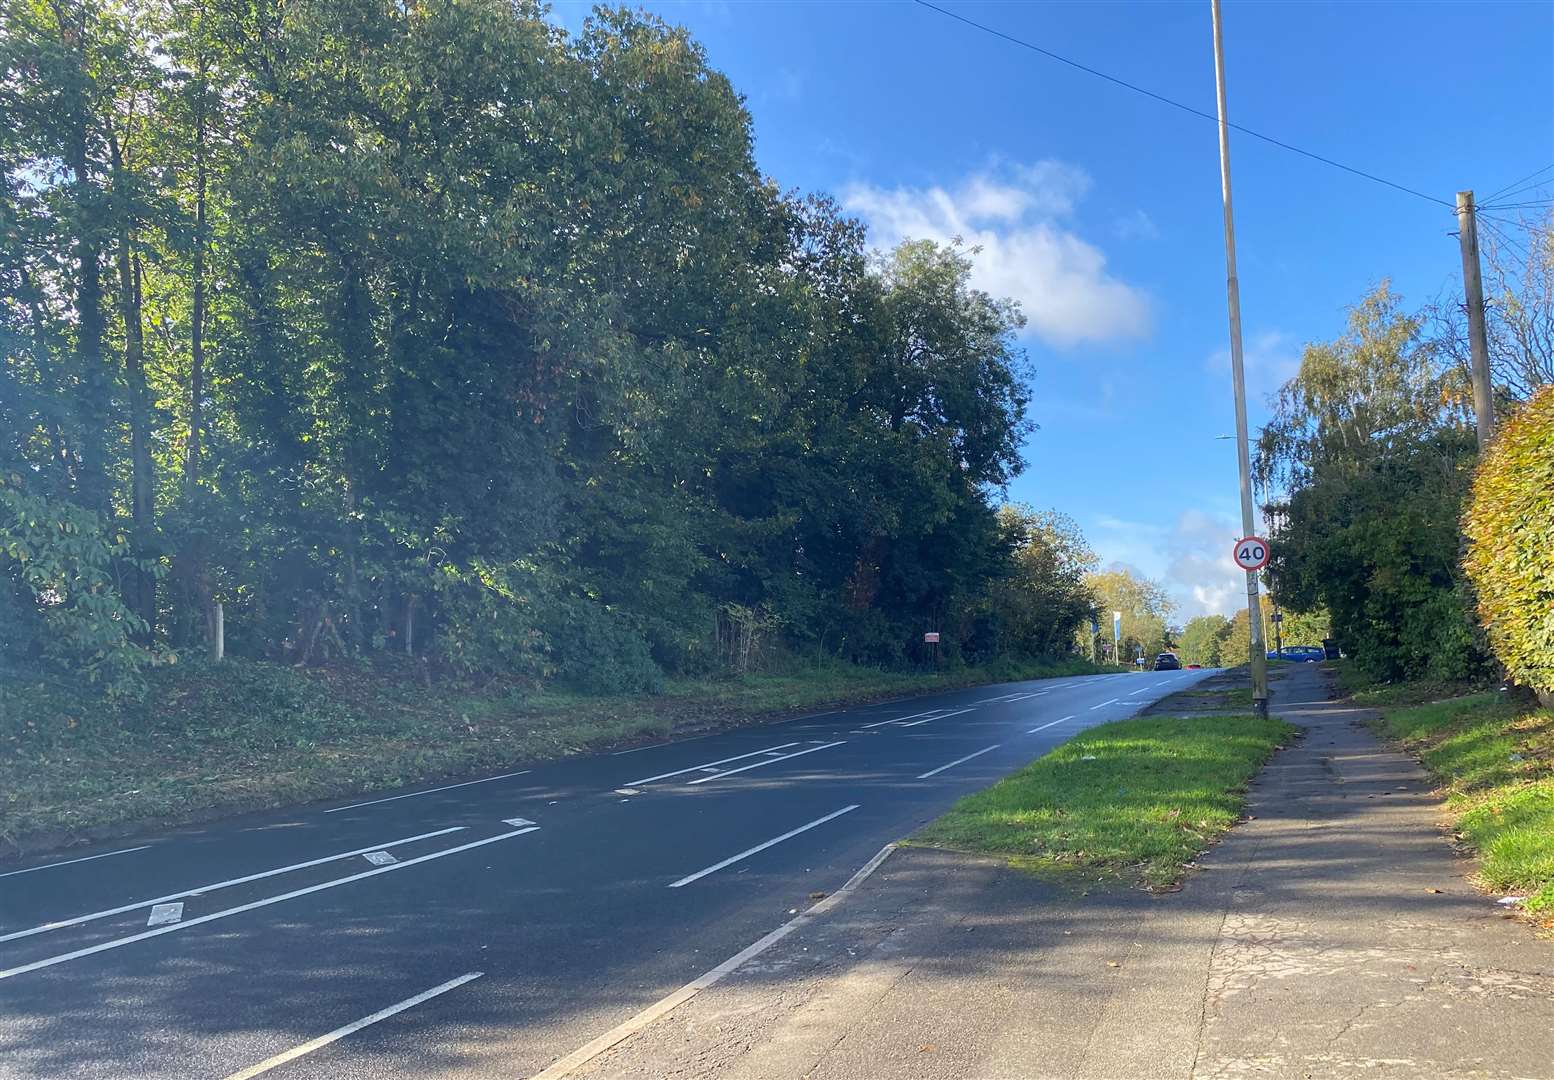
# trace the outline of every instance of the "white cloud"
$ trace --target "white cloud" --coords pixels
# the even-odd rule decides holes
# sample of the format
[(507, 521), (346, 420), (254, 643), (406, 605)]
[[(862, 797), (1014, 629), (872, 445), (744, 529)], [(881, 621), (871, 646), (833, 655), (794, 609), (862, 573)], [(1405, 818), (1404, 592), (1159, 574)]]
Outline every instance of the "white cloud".
[(1150, 325), (1150, 301), (1143, 291), (1118, 279), (1106, 269), (1106, 256), (1065, 222), (1091, 184), (1086, 173), (1070, 165), (1049, 161), (1029, 166), (974, 173), (955, 187), (891, 188), (856, 183), (842, 191), (843, 206), (868, 222), (874, 244), (886, 250), (907, 239), (925, 239), (946, 243), (958, 238), (974, 249), (972, 284), (988, 293), (1018, 301), (1037, 337), (1059, 346), (1146, 336)]
[[(1243, 368), (1249, 398), (1256, 401), (1266, 400), (1299, 372), (1302, 348), (1291, 335), (1278, 330), (1262, 330), (1243, 340)], [(1228, 375), (1231, 366), (1228, 345), (1218, 349), (1209, 357), (1206, 366), (1211, 373)]]
[(1166, 554), (1165, 585), (1179, 605), (1178, 618), (1183, 623), (1195, 616), (1214, 613), (1230, 616), (1245, 604), (1245, 575), (1231, 560), (1231, 549), (1239, 534), (1239, 527), (1235, 519), (1227, 515), (1190, 509), (1177, 519), (1165, 544)]
[(1124, 215), (1114, 219), (1112, 228), (1117, 237), (1123, 240), (1153, 240), (1159, 238), (1160, 232), (1152, 218), (1142, 209), (1137, 209), (1130, 215)]

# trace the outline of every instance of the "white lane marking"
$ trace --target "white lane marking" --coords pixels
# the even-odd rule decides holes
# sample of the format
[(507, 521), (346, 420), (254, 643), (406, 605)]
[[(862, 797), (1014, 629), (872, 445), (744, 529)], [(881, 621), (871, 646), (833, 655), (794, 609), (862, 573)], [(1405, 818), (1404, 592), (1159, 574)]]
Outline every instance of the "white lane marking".
[(1027, 731), (1026, 734), (1034, 734), (1047, 729), (1076, 718), (1073, 714), (1034, 728)]
[[(714, 985), (746, 963), (821, 916), (850, 896), (896, 850), (894, 843), (885, 846), (850, 878), (846, 884), (799, 915), (773, 930), (725, 961), (534, 1075), (530, 1080), (562, 1080), (622, 1041), (668, 1014), (703, 990)], [(243, 1080), (236, 1076), (226, 1080)]]
[(531, 820), (519, 817), (509, 819), (503, 819), (503, 823), (511, 826), (518, 827), (536, 825), (537, 823)]
[(500, 834), (462, 845), (295, 890), (173, 924), (167, 925), (0, 971), (1, 980), (99, 953), (165, 934), (185, 929), (380, 875), (397, 871), (422, 863), (535, 831), (538, 827), (529, 827)]
[(1093, 711), (1118, 703), (1118, 699), (1111, 699), (1107, 701), (1094, 706), (1091, 706), (1089, 711)]
[(125, 913), (157, 904), (203, 894), (335, 861), (342, 860), (375, 851), (464, 830), (461, 825), (372, 845), (215, 883), (200, 886), (183, 891), (42, 925), (25, 930), (0, 935), (0, 943)]
[(223, 1080), (249, 1080), (332, 1043), (344, 1037), (454, 989), (482, 976), (483, 972), (470, 972), (332, 1031), (257, 1064), (229, 1075)]
[(929, 717), (909, 723), (902, 724), (901, 727), (907, 728), (963, 714), (974, 710), (968, 708), (964, 708), (957, 710), (943, 713), (943, 714)]
[(635, 796), (641, 794), (639, 789), (628, 787), (614, 789), (613, 793), (618, 795), (631, 796)]
[(1145, 686), (1129, 693), (1127, 696), (1136, 696), (1139, 694), (1147, 692), (1155, 688), (1151, 686)]
[(460, 788), (528, 774), (532, 770), (520, 770), (515, 772), (464, 782), (452, 784), (425, 790), (361, 802), (324, 811), (324, 813), (334, 813), (361, 807), (368, 806)]
[(679, 888), (689, 884), (780, 843), (859, 808), (859, 804), (852, 804), (752, 847), (699, 871), (682, 878), (670, 884), (669, 888)]
[(184, 903), (180, 902), (153, 905), (146, 924), (150, 927), (179, 922), (183, 916)]
[(394, 864), (398, 861), (394, 856), (385, 851), (373, 851), (364, 853), (362, 857), (375, 866), (381, 866)]
[(929, 716), (936, 713), (944, 711), (943, 709), (933, 709), (927, 711), (889, 719), (861, 726), (866, 729), (877, 727), (925, 716)]
[(0, 873), (0, 878), (40, 871), (140, 851), (148, 849), (151, 845), (144, 845), (127, 849), (122, 849), (105, 853), (57, 862)]
[(999, 748), (1000, 744), (995, 744), (919, 775), (916, 779), (924, 779), (929, 778), (948, 769)]
[(710, 738), (723, 732), (712, 732), (707, 734), (672, 740), (656, 742), (620, 751), (613, 752), (611, 756), (621, 756), (641, 752), (646, 750), (657, 749)]
[(769, 765), (844, 744), (845, 739), (812, 747), (776, 758), (766, 758), (748, 765), (707, 776), (691, 781), (688, 786), (693, 786)]
[(681, 769), (627, 782), (627, 786), (633, 786), (642, 785), (707, 768), (762, 755), (769, 750), (780, 750), (799, 745), (799, 741), (793, 741), (777, 746), (700, 764)]

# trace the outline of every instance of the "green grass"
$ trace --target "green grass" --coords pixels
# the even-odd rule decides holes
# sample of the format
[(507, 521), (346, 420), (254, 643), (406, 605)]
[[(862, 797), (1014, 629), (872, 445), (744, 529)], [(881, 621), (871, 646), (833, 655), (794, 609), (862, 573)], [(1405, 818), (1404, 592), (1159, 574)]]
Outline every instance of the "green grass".
[(966, 797), (912, 838), (911, 843), (1006, 857), (1013, 865), (1029, 869), (1080, 871), (1088, 877), (1131, 880), (1159, 888), (1179, 881), (1184, 867), (1241, 818), (1246, 786), (1273, 751), (1298, 730), (1282, 721), (1244, 716), (1135, 718), (1094, 727), (992, 787)]
[(230, 659), (221, 665), (183, 664), (153, 670), (150, 692), (142, 703), (110, 705), (65, 682), (0, 678), (0, 851), (46, 846), (150, 823), (202, 820), (230, 813), (458, 777), (681, 732), (752, 723), (830, 704), (867, 701), (991, 682), (1091, 673), (1101, 670), (1081, 661), (991, 665), (932, 673), (890, 672), (834, 663), (739, 679), (675, 682), (660, 696), (585, 696), (497, 683), (476, 688), (422, 683), (405, 667), (304, 671), (274, 664)]
[(1381, 733), (1414, 752), (1446, 792), (1448, 809), (1462, 840), (1481, 857), (1479, 876), (1486, 887), (1499, 892), (1526, 895), (1525, 910), (1544, 916), (1554, 916), (1554, 710), (1520, 710), (1493, 691), (1413, 707), (1386, 709), (1377, 725)]
[(1415, 705), (1456, 698), (1485, 688), (1482, 683), (1427, 680), (1379, 681), (1368, 675), (1350, 658), (1328, 662), (1344, 694), (1360, 705), (1373, 708), (1383, 708)]

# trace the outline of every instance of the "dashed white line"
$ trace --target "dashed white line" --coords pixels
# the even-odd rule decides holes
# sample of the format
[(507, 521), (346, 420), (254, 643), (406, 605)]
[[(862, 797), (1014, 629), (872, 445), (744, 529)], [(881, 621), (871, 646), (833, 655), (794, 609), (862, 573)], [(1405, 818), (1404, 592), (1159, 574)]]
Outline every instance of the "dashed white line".
[(364, 853), (362, 857), (371, 864), (375, 866), (382, 866), (394, 864), (398, 861), (394, 856), (385, 851), (372, 851)]
[(187, 898), (279, 875), (357, 856), (391, 847), (398, 846), (463, 830), (463, 826), (456, 826), (326, 856), (198, 887), (171, 894), (45, 924), (25, 930), (0, 935), (0, 943), (121, 914), (162, 903)]
[(319, 1049), (353, 1033), (454, 989), (482, 976), (483, 972), (470, 972), (325, 1034), (257, 1064), (229, 1075), (223, 1080), (250, 1080), (281, 1065)]
[(412, 866), (536, 831), (536, 826), (508, 832), (414, 858), (255, 901), (174, 924), (170, 924), (0, 971), (0, 981), (9, 978), (167, 934), (384, 874), (398, 871)]
[(527, 774), (531, 770), (521, 770), (515, 772), (469, 781), (447, 785), (415, 792), (361, 802), (324, 811), (325, 814), (340, 812), (351, 809), (405, 799), (514, 777)]
[(677, 770), (627, 782), (625, 786), (632, 787), (645, 784), (728, 763), (762, 755), (772, 750), (780, 750), (799, 745), (797, 740), (780, 745), (709, 762), (702, 763)]
[(1090, 711), (1094, 711), (1117, 703), (1119, 699), (1112, 699), (1090, 707)]
[(1073, 714), (1034, 728), (1027, 731), (1026, 734), (1034, 734), (1047, 729), (1076, 718)]
[(866, 729), (892, 724), (901, 721), (914, 719), (918, 717), (930, 716), (946, 710), (940, 709), (934, 709), (927, 711), (889, 719), (861, 726)]
[(682, 878), (670, 884), (669, 888), (679, 888), (809, 830), (826, 823), (859, 808), (859, 804), (852, 804), (750, 848), (699, 871)]
[(754, 763), (707, 776), (691, 781), (689, 786), (697, 785), (801, 756), (836, 746), (844, 744), (846, 740), (840, 740), (820, 745), (775, 758), (764, 758)]
[(995, 744), (975, 752), (919, 775), (916, 779), (924, 779), (929, 778), (955, 766), (997, 749), (1002, 744)]
[(0, 878), (40, 871), (145, 850), (152, 845), (141, 846), (118, 850), (100, 854), (62, 861), (0, 873)]

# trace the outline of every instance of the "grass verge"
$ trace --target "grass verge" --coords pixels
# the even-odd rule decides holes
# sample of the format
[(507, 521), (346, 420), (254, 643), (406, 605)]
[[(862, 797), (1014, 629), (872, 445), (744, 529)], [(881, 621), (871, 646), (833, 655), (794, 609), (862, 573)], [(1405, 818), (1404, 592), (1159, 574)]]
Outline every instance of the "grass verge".
[(1246, 786), (1276, 748), (1298, 730), (1279, 720), (1237, 716), (1139, 717), (1094, 727), (988, 789), (966, 797), (912, 838), (911, 843), (1004, 857), (1025, 869), (1079, 871), (1093, 878), (1129, 880), (1157, 889), (1179, 881), (1185, 866), (1241, 818)]
[(1554, 920), (1554, 709), (1519, 709), (1495, 692), (1485, 692), (1417, 706), (1385, 709), (1376, 725), (1381, 734), (1414, 753), (1446, 792), (1446, 804), (1459, 838), (1480, 856), (1479, 878), (1486, 889), (1525, 896), (1524, 909), (1545, 920)]
[(188, 664), (153, 670), (151, 691), (142, 702), (111, 705), (67, 683), (0, 678), (0, 852), (56, 847), (76, 839), (111, 835), (152, 823), (174, 823), (473, 774), (684, 732), (761, 722), (808, 709), (998, 682), (1091, 673), (1102, 670), (1080, 661), (997, 664), (932, 673), (889, 672), (836, 663), (724, 681), (674, 682), (663, 695), (599, 697), (493, 684), (478, 688), (422, 684), (406, 671), (393, 668), (304, 671), (266, 663), (231, 659), (220, 665)]

